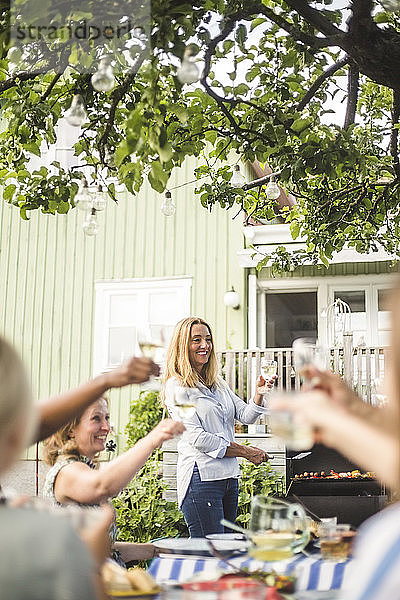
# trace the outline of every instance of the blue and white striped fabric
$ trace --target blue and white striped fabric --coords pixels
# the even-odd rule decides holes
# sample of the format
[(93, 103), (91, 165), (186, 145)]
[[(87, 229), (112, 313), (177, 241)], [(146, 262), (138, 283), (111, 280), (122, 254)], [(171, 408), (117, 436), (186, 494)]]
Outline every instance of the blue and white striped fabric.
[[(323, 591), (343, 588), (347, 586), (347, 582), (351, 576), (352, 560), (344, 562), (323, 561), (320, 555), (316, 554), (309, 557), (301, 554), (284, 561), (269, 563), (256, 560), (251, 558), (247, 555), (231, 559), (228, 561), (238, 567), (245, 567), (252, 571), (260, 569), (266, 571), (275, 570), (280, 573), (296, 575), (297, 581), (296, 590), (318, 590)], [(167, 582), (184, 582), (197, 573), (204, 572), (205, 578), (212, 578), (212, 574), (221, 571), (226, 573), (234, 571), (225, 562), (212, 558), (206, 558), (163, 556), (154, 559), (149, 569), (149, 573), (155, 578), (158, 583)]]

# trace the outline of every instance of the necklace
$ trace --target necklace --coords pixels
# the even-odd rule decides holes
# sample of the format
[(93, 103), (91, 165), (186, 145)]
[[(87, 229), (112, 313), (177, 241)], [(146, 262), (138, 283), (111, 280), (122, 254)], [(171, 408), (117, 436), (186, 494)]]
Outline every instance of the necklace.
[(96, 468), (96, 464), (90, 459), (89, 458), (82, 455), (79, 456), (79, 461), (80, 461), (86, 464), (89, 468), (94, 469)]

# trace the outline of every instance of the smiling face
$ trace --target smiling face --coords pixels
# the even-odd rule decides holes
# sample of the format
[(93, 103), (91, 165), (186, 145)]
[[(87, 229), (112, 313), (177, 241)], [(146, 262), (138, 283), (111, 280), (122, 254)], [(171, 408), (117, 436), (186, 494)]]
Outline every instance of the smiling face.
[(195, 324), (192, 326), (189, 343), (189, 359), (192, 366), (197, 373), (201, 374), (204, 367), (208, 362), (212, 348), (212, 341), (211, 334), (207, 326), (203, 324)]
[(110, 416), (107, 401), (101, 397), (84, 412), (80, 421), (71, 432), (71, 438), (74, 438), (76, 446), (81, 454), (91, 459), (99, 452), (104, 451), (107, 436), (110, 431)]

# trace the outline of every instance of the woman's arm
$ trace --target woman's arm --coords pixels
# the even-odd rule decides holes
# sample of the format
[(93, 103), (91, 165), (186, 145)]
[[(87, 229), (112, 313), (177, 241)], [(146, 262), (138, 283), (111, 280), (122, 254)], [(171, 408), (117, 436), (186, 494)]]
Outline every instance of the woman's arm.
[(225, 456), (230, 457), (242, 457), (248, 460), (254, 464), (258, 465), (269, 460), (270, 458), (268, 454), (263, 450), (259, 448), (255, 447), (242, 445), (232, 441), (226, 450)]
[[(233, 401), (235, 406), (235, 418), (242, 423), (247, 424), (254, 423), (259, 416), (264, 412), (257, 407), (265, 406), (265, 395), (270, 393), (277, 377), (275, 375), (267, 381), (261, 376), (259, 376), (256, 383), (255, 394), (253, 398), (253, 402), (247, 403), (245, 402), (239, 397), (227, 386), (227, 390)], [(266, 388), (268, 392), (264, 392)]]
[(108, 390), (114, 387), (123, 387), (127, 385), (141, 383), (148, 380), (151, 374), (158, 375), (159, 367), (148, 358), (140, 357), (133, 357), (112, 371), (98, 376), (77, 388), (50, 399), (38, 405), (39, 421), (39, 429), (32, 443), (43, 440), (53, 434), (61, 427), (73, 419), (80, 416), (86, 409), (90, 405), (99, 398)]
[(64, 467), (57, 476), (54, 489), (56, 499), (61, 503), (76, 502), (84, 504), (97, 504), (117, 495), (129, 482), (144, 464), (152, 452), (165, 441), (183, 432), (185, 428), (183, 424), (166, 418), (158, 424), (152, 431), (139, 441), (129, 450), (109, 463), (103, 468), (99, 470), (93, 470), (83, 463), (75, 461)]

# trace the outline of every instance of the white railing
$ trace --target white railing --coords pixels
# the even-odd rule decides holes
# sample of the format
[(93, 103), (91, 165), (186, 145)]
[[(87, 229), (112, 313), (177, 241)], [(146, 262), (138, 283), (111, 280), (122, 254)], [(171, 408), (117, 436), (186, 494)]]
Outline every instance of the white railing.
[[(292, 348), (266, 348), (264, 349), (226, 350), (217, 354), (222, 373), (230, 388), (242, 398), (248, 401), (254, 393), (256, 379), (260, 373), (260, 362), (263, 357), (277, 361), (277, 373), (278, 379), (275, 387), (279, 390), (299, 390), (301, 385), (300, 377), (294, 368)], [(340, 374), (367, 403), (375, 403), (378, 380), (384, 379), (385, 365), (385, 358), (387, 351), (387, 347), (353, 347), (350, 335), (342, 347), (337, 347), (330, 349), (330, 369), (334, 372)]]

